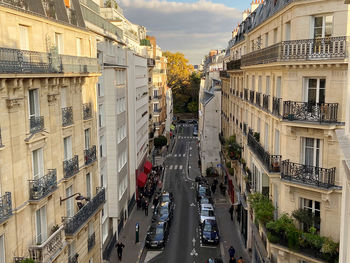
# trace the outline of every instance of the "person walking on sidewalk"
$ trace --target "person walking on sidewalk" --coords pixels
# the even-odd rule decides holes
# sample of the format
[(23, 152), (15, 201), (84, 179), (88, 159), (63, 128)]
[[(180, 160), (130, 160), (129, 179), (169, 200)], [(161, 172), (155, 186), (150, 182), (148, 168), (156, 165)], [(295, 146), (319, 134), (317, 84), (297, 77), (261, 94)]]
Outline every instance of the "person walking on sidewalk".
[(229, 250), (228, 250), (230, 258), (233, 258), (235, 255), (235, 250), (233, 246), (230, 246)]
[(242, 256), (240, 256), (238, 262), (236, 263), (244, 263)]
[(117, 252), (119, 261), (123, 260), (122, 259), (123, 248), (126, 246), (121, 242), (119, 240), (115, 246), (117, 248)]
[(236, 263), (236, 259), (234, 257), (230, 257), (229, 263)]
[(149, 203), (146, 199), (145, 204), (145, 215), (148, 216), (148, 211)]
[(231, 221), (233, 221), (233, 216), (234, 208), (232, 204), (229, 210), (230, 215), (231, 217)]

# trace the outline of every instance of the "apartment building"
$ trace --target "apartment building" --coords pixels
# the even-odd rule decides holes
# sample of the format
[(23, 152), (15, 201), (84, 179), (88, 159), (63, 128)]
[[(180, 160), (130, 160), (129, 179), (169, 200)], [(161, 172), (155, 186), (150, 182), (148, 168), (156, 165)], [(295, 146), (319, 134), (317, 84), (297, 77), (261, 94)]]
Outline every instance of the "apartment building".
[[(100, 7), (100, 1), (87, 1), (82, 1), (82, 12), (87, 27), (91, 32), (95, 34), (97, 41), (97, 51), (101, 72), (97, 87), (98, 123), (97, 127), (98, 133), (99, 157), (99, 169), (101, 184), (105, 189), (107, 200), (103, 209), (103, 215), (101, 224), (102, 230), (102, 243), (103, 259), (108, 259), (122, 228), (129, 215), (135, 201), (135, 194), (129, 192), (128, 151), (128, 144), (127, 97), (127, 88), (126, 73), (127, 69), (126, 50), (123, 38), (123, 30), (103, 18), (101, 9), (106, 10), (105, 6)], [(113, 12), (114, 8), (108, 8)], [(123, 12), (120, 8), (119, 12)]]
[[(247, 247), (253, 251), (252, 262), (265, 262), (269, 259), (273, 262), (326, 262), (325, 255), (319, 250), (311, 254), (300, 245), (299, 249), (291, 250), (283, 240), (268, 240), (265, 227), (254, 223), (255, 216), (246, 199), (250, 193), (261, 192), (270, 199), (275, 209), (274, 220), (278, 219), (285, 213), (291, 214), (295, 211), (305, 211), (314, 218), (312, 226), (317, 235), (339, 243), (342, 190), (344, 171), (341, 164), (343, 157), (335, 131), (344, 128), (346, 112), (346, 79), (348, 68), (346, 48), (348, 7), (341, 1), (268, 0), (258, 3), (254, 2), (248, 13), (244, 14), (244, 19), (233, 32), (233, 37), (229, 43), (229, 54), (226, 71), (221, 73), (223, 85), (222, 108), (222, 134), (226, 139), (234, 134), (242, 152), (239, 157), (224, 156), (234, 170), (232, 180), (236, 187), (239, 204), (237, 210), (241, 231)], [(309, 232), (303, 224), (297, 222), (300, 231)]]
[(96, 85), (100, 74), (96, 54), (95, 37), (86, 29), (80, 6), (78, 1), (12, 1), (2, 0), (0, 4), (0, 80), (1, 84), (0, 115), (1, 134), (0, 143), (0, 262), (19, 262), (28, 258), (41, 262), (101, 262), (101, 233), (100, 228), (101, 212), (105, 199), (105, 190), (101, 186), (97, 165), (98, 153), (97, 147), (96, 96)]

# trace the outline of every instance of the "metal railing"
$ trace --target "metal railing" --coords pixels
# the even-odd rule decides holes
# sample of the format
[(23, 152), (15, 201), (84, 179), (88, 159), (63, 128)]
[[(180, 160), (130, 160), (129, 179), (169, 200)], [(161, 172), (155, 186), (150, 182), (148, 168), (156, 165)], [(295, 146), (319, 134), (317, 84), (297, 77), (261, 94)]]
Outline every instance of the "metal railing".
[(66, 108), (62, 108), (62, 125), (63, 127), (68, 126), (73, 124), (73, 111), (72, 107), (64, 107)]
[(244, 90), (244, 100), (248, 101), (248, 91), (249, 91), (246, 87)]
[(36, 263), (42, 263), (51, 262), (55, 257), (58, 253), (58, 252), (62, 250), (64, 246), (64, 228), (62, 225), (60, 228), (53, 233), (51, 235), (46, 241), (39, 245), (33, 245), (28, 248), (30, 257), (31, 259), (35, 260)]
[(99, 72), (99, 66), (97, 58), (81, 57), (75, 56), (61, 55), (54, 49), (49, 53), (32, 51), (15, 49), (6, 48), (0, 47), (0, 74), (9, 73), (25, 74), (64, 73), (80, 73)]
[(84, 155), (85, 165), (88, 165), (92, 163), (97, 160), (96, 153), (96, 147), (94, 144), (91, 148), (84, 150)]
[(280, 172), (281, 160), (282, 156), (280, 155), (270, 155), (270, 153), (264, 149), (262, 145), (255, 139), (252, 133), (248, 133), (248, 145), (250, 148), (254, 153), (260, 160), (269, 172)]
[(63, 161), (64, 178), (68, 179), (69, 178), (75, 174), (79, 172), (79, 160), (78, 155), (76, 155), (71, 159)]
[(64, 222), (65, 226), (65, 234), (68, 235), (74, 235), (88, 220), (88, 219), (92, 217), (104, 203), (105, 201), (105, 190), (104, 188), (100, 188), (96, 195), (92, 198), (92, 200), (87, 202), (73, 217), (69, 218), (65, 218)]
[(255, 91), (250, 90), (249, 100), (251, 104), (252, 103), (253, 105), (255, 96)]
[(220, 73), (220, 78), (229, 78), (230, 77), (226, 70), (224, 70), (220, 71), (219, 75)]
[(282, 99), (280, 98), (273, 97), (273, 102), (272, 113), (278, 117), (281, 117), (281, 103)]
[(155, 65), (155, 60), (152, 58), (147, 58), (147, 66), (150, 67), (154, 67)]
[(305, 184), (318, 187), (325, 188), (330, 188), (335, 186), (335, 177), (336, 167), (330, 169), (312, 166), (301, 164), (291, 162), (288, 160), (284, 160), (281, 164), (281, 178), (287, 180)]
[(57, 173), (56, 169), (51, 169), (47, 174), (43, 176), (38, 179), (33, 180), (29, 180), (30, 201), (31, 200), (39, 200), (47, 195), (57, 189)]
[(11, 216), (12, 216), (12, 202), (11, 193), (6, 191), (4, 195), (0, 197), (0, 223), (4, 222), (6, 220)]
[(31, 117), (30, 118), (30, 132), (32, 133), (36, 133), (42, 131), (44, 128), (44, 118), (43, 116), (39, 116), (37, 117), (33, 116)]
[(241, 66), (241, 59), (237, 59), (239, 60), (233, 60), (229, 61), (226, 65), (227, 70), (239, 70)]
[(84, 120), (88, 120), (88, 119), (92, 118), (92, 107), (91, 103), (84, 103), (83, 106), (83, 118)]
[(255, 102), (256, 106), (261, 107), (261, 94), (262, 96), (261, 92), (256, 92), (256, 101)]
[(342, 59), (346, 58), (346, 36), (340, 36), (338, 37), (333, 37), (308, 39), (284, 41), (262, 49), (254, 51), (242, 56), (242, 66), (246, 66), (271, 63), (279, 61), (302, 60), (313, 60), (336, 59)]
[(285, 101), (283, 104), (283, 118), (291, 121), (296, 120), (316, 122), (325, 123), (337, 123), (338, 103), (317, 103), (317, 104), (305, 102)]
[(94, 233), (88, 237), (88, 251), (89, 251), (94, 247), (95, 243), (95, 233)]
[(265, 94), (263, 94), (263, 103), (262, 108), (267, 111), (269, 111), (269, 100), (270, 96)]

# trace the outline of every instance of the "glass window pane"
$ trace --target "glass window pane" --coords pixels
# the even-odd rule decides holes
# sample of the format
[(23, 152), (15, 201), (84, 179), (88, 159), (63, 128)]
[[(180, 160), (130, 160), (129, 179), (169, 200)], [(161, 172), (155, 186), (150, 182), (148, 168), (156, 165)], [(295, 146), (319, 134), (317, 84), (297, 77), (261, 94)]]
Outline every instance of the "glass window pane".
[(323, 23), (323, 17), (315, 17), (314, 24), (315, 27), (322, 27)]
[(315, 28), (314, 31), (314, 38), (322, 38), (322, 28)]

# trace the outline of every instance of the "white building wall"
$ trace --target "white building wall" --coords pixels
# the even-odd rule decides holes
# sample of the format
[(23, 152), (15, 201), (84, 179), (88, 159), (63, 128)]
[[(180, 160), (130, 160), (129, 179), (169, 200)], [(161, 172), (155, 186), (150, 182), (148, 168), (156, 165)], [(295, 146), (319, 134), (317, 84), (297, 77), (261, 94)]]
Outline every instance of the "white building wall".
[(170, 132), (170, 126), (173, 120), (173, 100), (172, 91), (169, 87), (166, 92), (166, 112), (167, 114), (165, 130), (167, 134), (168, 133)]

